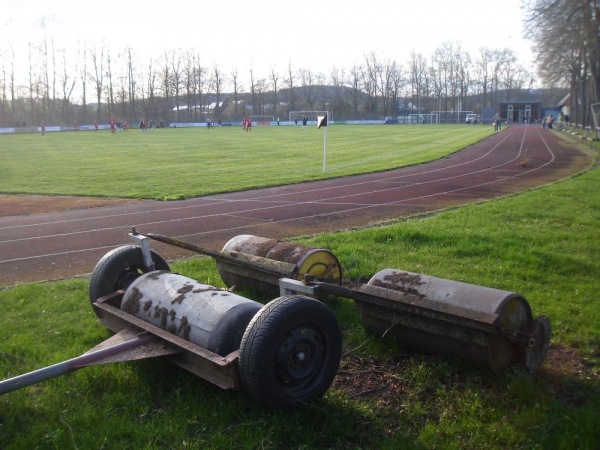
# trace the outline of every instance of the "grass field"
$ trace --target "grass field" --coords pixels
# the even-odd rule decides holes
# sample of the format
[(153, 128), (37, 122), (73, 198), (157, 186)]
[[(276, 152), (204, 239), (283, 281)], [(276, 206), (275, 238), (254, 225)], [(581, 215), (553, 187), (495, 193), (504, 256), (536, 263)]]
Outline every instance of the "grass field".
[(238, 127), (171, 129), (159, 129), (143, 133), (133, 130), (112, 135), (109, 131), (35, 134), (0, 135), (0, 193), (71, 195), (160, 199), (182, 199), (201, 195), (292, 183), (382, 170), (424, 162), (443, 157), (488, 136), (493, 132), (491, 127), (445, 125), (431, 126), (352, 126), (341, 125), (328, 127), (327, 146), (327, 171), (323, 174), (323, 129), (273, 126), (254, 127), (248, 134)]
[[(552, 347), (546, 362), (535, 379), (518, 367), (494, 374), (463, 361), (411, 354), (364, 333), (351, 301), (343, 299), (331, 303), (343, 329), (345, 352), (337, 379), (324, 398), (311, 407), (290, 412), (271, 411), (253, 403), (242, 393), (225, 392), (175, 367), (157, 360), (93, 367), (0, 397), (0, 449), (62, 448), (325, 449), (330, 448), (411, 449), (600, 449), (600, 306), (598, 298), (600, 199), (600, 167), (574, 178), (519, 195), (452, 210), (423, 219), (411, 218), (389, 225), (363, 230), (322, 235), (303, 240), (312, 245), (330, 249), (339, 259), (347, 277), (367, 277), (386, 266), (518, 292), (526, 296), (536, 316), (546, 314), (553, 325)], [(88, 279), (28, 284), (0, 291), (0, 380), (79, 355), (109, 336), (109, 332), (98, 324), (87, 299)], [(213, 261), (205, 257), (173, 263), (172, 270), (213, 285), (222, 285)]]

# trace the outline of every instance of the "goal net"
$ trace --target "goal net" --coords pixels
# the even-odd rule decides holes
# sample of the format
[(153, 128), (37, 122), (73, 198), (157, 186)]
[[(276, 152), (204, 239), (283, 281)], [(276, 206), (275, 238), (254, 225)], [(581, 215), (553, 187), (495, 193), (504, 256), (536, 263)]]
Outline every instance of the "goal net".
[(327, 119), (330, 124), (333, 121), (331, 111), (289, 111), (289, 121), (296, 123), (301, 124), (304, 117), (306, 117), (308, 122), (316, 123), (319, 117), (327, 115)]
[(409, 118), (408, 123), (413, 124), (438, 124), (438, 114), (432, 113), (427, 114), (411, 114), (407, 117)]
[(275, 121), (275, 120), (274, 116), (270, 115), (252, 115), (250, 116), (249, 116), (251, 121), (253, 125), (261, 126), (268, 126), (272, 125)]
[(455, 111), (433, 111), (434, 114), (438, 115), (439, 121), (441, 123), (454, 123), (465, 124), (467, 114), (473, 114), (473, 111), (453, 110)]

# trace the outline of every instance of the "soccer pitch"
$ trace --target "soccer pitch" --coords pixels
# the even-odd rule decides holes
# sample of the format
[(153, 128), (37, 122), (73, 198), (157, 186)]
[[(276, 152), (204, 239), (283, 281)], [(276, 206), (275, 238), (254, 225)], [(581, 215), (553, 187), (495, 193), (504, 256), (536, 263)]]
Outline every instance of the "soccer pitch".
[(326, 147), (327, 158), (326, 171), (323, 171), (324, 129), (283, 126), (253, 127), (252, 132), (244, 132), (240, 127), (159, 129), (143, 133), (133, 130), (112, 134), (108, 131), (87, 131), (34, 134), (0, 135), (0, 193), (58, 195), (159, 199), (180, 199), (210, 194), (286, 184), (386, 170), (430, 161), (449, 155), (492, 134), (492, 127), (465, 125), (401, 125), (397, 126), (373, 125), (338, 125), (328, 127)]

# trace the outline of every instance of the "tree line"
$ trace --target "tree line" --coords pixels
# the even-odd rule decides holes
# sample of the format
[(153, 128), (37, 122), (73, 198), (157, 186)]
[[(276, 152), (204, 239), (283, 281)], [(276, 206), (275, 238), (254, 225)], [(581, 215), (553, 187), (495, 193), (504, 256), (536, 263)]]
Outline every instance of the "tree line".
[(36, 44), (29, 43), (28, 84), (15, 84), (14, 51), (10, 46), (3, 53), (0, 84), (0, 125), (13, 127), (16, 122), (36, 124), (43, 120), (48, 124), (90, 123), (95, 120), (104, 124), (111, 118), (126, 119), (130, 122), (142, 117), (158, 121), (195, 122), (208, 119), (238, 120), (245, 115), (269, 115), (286, 117), (290, 110), (332, 110), (337, 120), (382, 118), (408, 111), (412, 113), (455, 110), (476, 110), (497, 103), (500, 91), (507, 97), (532, 83), (532, 75), (519, 64), (513, 50), (482, 48), (476, 58), (462, 51), (459, 43), (447, 42), (440, 46), (430, 58), (413, 50), (406, 67), (392, 59), (383, 59), (374, 52), (364, 55), (363, 60), (349, 68), (333, 68), (329, 74), (316, 73), (306, 68), (295, 68), (291, 62), (283, 71), (272, 66), (267, 72), (251, 68), (243, 74), (237, 67), (227, 72), (216, 63), (207, 67), (201, 63), (201, 54), (193, 50), (167, 50), (159, 57), (140, 62), (131, 47), (116, 55), (105, 46), (82, 48), (75, 61), (69, 61), (67, 51), (53, 47), (50, 39)]
[[(204, 65), (200, 52), (194, 49), (165, 50), (158, 56), (143, 60), (130, 47), (116, 53), (105, 45), (81, 46), (75, 53), (55, 47), (53, 38), (45, 36), (40, 42), (28, 44), (28, 68), (17, 74), (14, 47), (9, 42), (0, 51), (0, 126), (34, 126), (43, 120), (46, 124), (65, 125), (124, 119), (134, 123), (142, 117), (159, 122), (199, 122), (207, 119), (238, 120), (245, 115), (269, 115), (286, 117), (290, 110), (332, 110), (335, 120), (374, 119), (411, 113), (465, 110), (480, 111), (501, 101), (518, 101), (522, 93), (539, 83), (570, 88), (576, 120), (589, 120), (589, 104), (598, 101), (600, 66), (598, 0), (529, 0), (526, 22), (530, 36), (536, 43), (536, 59), (540, 79), (536, 80), (530, 70), (519, 63), (513, 49), (481, 47), (475, 56), (462, 50), (460, 42), (444, 42), (429, 56), (414, 50), (404, 63), (370, 52), (349, 68), (333, 68), (326, 74), (295, 66), (291, 62), (284, 68), (226, 70), (217, 63)], [(28, 82), (16, 83), (24, 77)]]
[(593, 126), (590, 105), (600, 102), (600, 0), (528, 0), (526, 4), (527, 17), (525, 23), (530, 37), (536, 44), (536, 63), (540, 76), (548, 83), (563, 85), (569, 87), (572, 122)]

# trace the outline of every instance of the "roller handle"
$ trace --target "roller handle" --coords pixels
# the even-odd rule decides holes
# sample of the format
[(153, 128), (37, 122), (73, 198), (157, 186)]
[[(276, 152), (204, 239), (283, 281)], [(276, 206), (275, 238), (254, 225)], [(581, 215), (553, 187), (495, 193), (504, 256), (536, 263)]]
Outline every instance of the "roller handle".
[(115, 355), (144, 345), (155, 339), (153, 335), (145, 333), (140, 335), (136, 338), (93, 352), (85, 354), (75, 358), (5, 380), (0, 382), (0, 395), (4, 394), (50, 379), (55, 378), (99, 362), (103, 358)]

